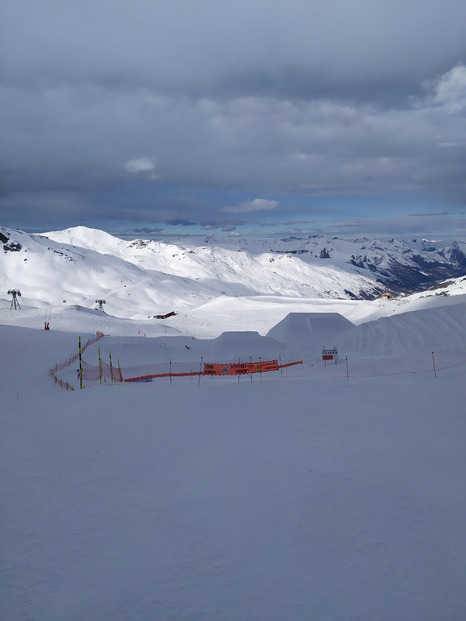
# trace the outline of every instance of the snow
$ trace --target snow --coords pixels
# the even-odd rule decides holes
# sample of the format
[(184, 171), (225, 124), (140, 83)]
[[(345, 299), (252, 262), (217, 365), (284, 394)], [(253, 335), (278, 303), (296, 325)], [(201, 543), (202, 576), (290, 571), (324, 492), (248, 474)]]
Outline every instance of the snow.
[[(219, 297), (196, 304), (166, 321), (116, 316), (77, 305), (51, 306), (30, 300), (21, 311), (10, 310), (8, 300), (0, 301), (0, 532), (0, 619), (11, 621), (153, 620), (270, 621), (321, 619), (336, 621), (455, 620), (466, 619), (466, 536), (465, 438), (466, 300), (461, 286), (454, 296), (419, 295), (388, 301), (354, 301), (277, 296)], [(130, 384), (88, 382), (84, 390), (63, 391), (50, 380), (48, 369), (76, 354), (79, 334), (86, 343), (98, 330), (108, 335), (84, 351), (83, 360), (96, 365), (98, 346), (105, 361), (110, 353), (125, 366), (224, 360), (255, 356), (306, 360), (299, 370), (251, 377), (185, 378)], [(391, 368), (400, 374), (375, 377), (311, 374), (311, 363), (323, 345), (334, 346), (356, 368)], [(409, 371), (410, 356), (457, 349), (457, 366), (415, 373)], [(60, 274), (47, 273), (51, 296), (60, 296)], [(76, 386), (76, 362), (60, 373)], [(51, 331), (42, 329), (49, 317)]]
[(341, 350), (359, 356), (392, 356), (448, 350), (466, 346), (466, 295), (456, 297), (456, 304), (449, 304), (416, 310), (381, 318), (377, 320), (363, 323), (352, 330), (336, 336), (335, 342)]
[(33, 334), (3, 326), (0, 337), (11, 352), (18, 345), (22, 351), (3, 379), (2, 449), (1, 572), (3, 617), (14, 620), (147, 619), (380, 619), (460, 619), (466, 612), (463, 578), (466, 567), (464, 463), (464, 367), (433, 376), (407, 376), (326, 383), (304, 380), (200, 382), (183, 381), (95, 388), (72, 392), (60, 391), (49, 380), (39, 354), (47, 343), (44, 363), (72, 350), (70, 339), (61, 333), (62, 346), (44, 331)]
[(276, 339), (281, 342), (297, 347), (307, 341), (315, 346), (318, 342), (322, 349), (327, 342), (327, 347), (333, 345), (328, 340), (334, 338), (337, 334), (350, 329), (354, 326), (350, 321), (338, 313), (291, 313), (268, 332), (268, 336)]

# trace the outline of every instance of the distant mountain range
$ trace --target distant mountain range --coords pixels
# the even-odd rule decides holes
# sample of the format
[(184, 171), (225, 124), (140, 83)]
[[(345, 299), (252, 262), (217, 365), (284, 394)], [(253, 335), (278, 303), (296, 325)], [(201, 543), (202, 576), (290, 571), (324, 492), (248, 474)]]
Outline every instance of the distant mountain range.
[(421, 291), (449, 278), (457, 278), (466, 274), (466, 243), (462, 241), (394, 240), (385, 241), (366, 239), (346, 240), (319, 235), (302, 238), (293, 237), (281, 239), (255, 240), (228, 236), (208, 237), (201, 242), (184, 239), (167, 242), (143, 240), (124, 241), (99, 230), (80, 227), (41, 234), (30, 234), (0, 226), (0, 298), (7, 299), (8, 288), (20, 288), (25, 304), (36, 305), (53, 305), (64, 302), (92, 306), (97, 298), (105, 299), (108, 311), (119, 316), (143, 315), (154, 310), (164, 312), (197, 306), (219, 296), (272, 295), (314, 298), (372, 299), (389, 289), (394, 295)]
[[(442, 280), (461, 276), (466, 273), (466, 241), (441, 241), (412, 239), (408, 241), (390, 240), (372, 240), (367, 238), (347, 240), (321, 235), (315, 235), (304, 238), (293, 237), (259, 242), (253, 241), (254, 252), (260, 250), (283, 254), (295, 255), (307, 263), (315, 264), (317, 260), (323, 260), (346, 271), (349, 267), (352, 272), (372, 278), (378, 291), (387, 287), (394, 293), (411, 293), (422, 290)], [(226, 243), (230, 248), (237, 247), (248, 249), (249, 241), (226, 238)], [(213, 238), (208, 238), (205, 243), (213, 244), (222, 242)], [(366, 297), (364, 291), (357, 297)]]

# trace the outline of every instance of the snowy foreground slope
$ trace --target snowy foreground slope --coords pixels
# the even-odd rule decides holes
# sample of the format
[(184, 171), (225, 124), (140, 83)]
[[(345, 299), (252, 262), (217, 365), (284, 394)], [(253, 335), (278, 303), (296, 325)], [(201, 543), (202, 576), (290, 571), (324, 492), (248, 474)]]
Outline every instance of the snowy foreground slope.
[[(60, 391), (49, 379), (47, 369), (76, 351), (78, 331), (85, 340), (103, 325), (116, 330), (99, 342), (103, 352), (110, 347), (131, 363), (161, 361), (170, 351), (190, 357), (194, 325), (199, 327), (197, 346), (230, 357), (268, 337), (265, 333), (300, 307), (272, 300), (259, 305), (245, 299), (242, 330), (255, 329), (253, 309), (262, 309), (262, 336), (219, 335), (228, 311), (221, 304), (210, 316), (212, 341), (202, 341), (202, 325), (186, 315), (179, 317), (176, 329), (163, 323), (151, 339), (136, 333), (134, 324), (96, 311), (69, 309), (55, 316), (50, 332), (43, 330), (43, 311), (4, 311), (0, 334), (0, 471), (0, 620), (60, 621), (247, 620), (461, 621), (466, 618), (466, 556), (465, 365), (433, 373), (407, 374), (376, 378), (316, 380), (284, 374), (283, 378), (210, 378), (134, 384), (104, 384), (72, 392)], [(308, 322), (307, 339), (311, 340), (313, 326), (334, 326), (338, 345), (352, 355), (398, 355), (466, 345), (464, 295), (423, 297), (388, 307), (367, 302), (325, 322), (319, 301), (312, 308), (321, 319)], [(305, 320), (284, 323), (275, 335), (286, 342), (288, 354), (313, 354), (312, 346), (297, 342), (295, 329), (305, 330)], [(96, 344), (84, 352), (89, 361), (96, 358)], [(337, 301), (324, 312), (339, 313), (341, 307)], [(169, 331), (177, 335), (172, 346)]]

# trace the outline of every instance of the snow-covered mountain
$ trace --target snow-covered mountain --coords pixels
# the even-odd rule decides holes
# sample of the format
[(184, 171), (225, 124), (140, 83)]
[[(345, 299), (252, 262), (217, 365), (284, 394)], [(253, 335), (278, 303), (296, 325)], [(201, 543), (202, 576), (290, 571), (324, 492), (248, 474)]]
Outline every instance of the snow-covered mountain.
[(412, 239), (408, 240), (372, 240), (367, 238), (351, 240), (347, 240), (321, 235), (315, 235), (304, 238), (293, 237), (263, 241), (252, 241), (238, 239), (233, 237), (209, 238), (205, 241), (210, 245), (222, 244), (230, 248), (239, 248), (254, 252), (268, 252), (298, 256), (303, 261), (313, 265), (327, 262), (345, 271), (350, 266), (354, 272), (370, 276), (379, 286), (388, 287), (394, 292), (410, 293), (427, 287), (431, 284), (450, 277), (457, 277), (466, 273), (466, 241)]
[[(128, 260), (130, 256), (134, 262), (140, 262), (154, 253), (166, 256), (165, 272), (179, 274), (171, 259), (175, 258), (189, 268), (189, 262), (184, 257), (188, 254), (200, 253), (202, 257), (234, 265), (238, 262), (235, 256), (231, 257), (231, 251), (250, 257), (262, 256), (272, 264), (277, 260), (276, 256), (295, 257), (319, 270), (324, 266), (354, 274), (359, 274), (376, 282), (379, 289), (388, 286), (394, 291), (409, 293), (444, 279), (464, 275), (466, 271), (466, 241), (408, 240), (371, 240), (367, 238), (352, 240), (346, 240), (319, 235), (302, 238), (293, 237), (281, 239), (257, 240), (229, 236), (207, 237), (201, 245), (186, 244), (186, 240), (179, 240), (172, 244), (141, 240), (125, 242), (100, 231), (91, 231), (82, 226), (45, 235), (57, 241), (117, 255)], [(371, 292), (370, 287), (366, 290), (363, 285), (361, 293), (363, 297)], [(278, 273), (277, 265), (273, 265), (273, 272)], [(344, 297), (353, 295), (349, 291)]]
[[(0, 255), (1, 298), (7, 299), (7, 291), (12, 288), (21, 289), (23, 305), (31, 307), (56, 307), (65, 304), (94, 308), (96, 299), (105, 299), (105, 310), (116, 317), (151, 318), (160, 313), (191, 310), (227, 298), (270, 296), (298, 299), (374, 299), (388, 287), (393, 292), (410, 292), (431, 286), (446, 278), (461, 278), (466, 272), (466, 243), (459, 241), (454, 242), (345, 240), (320, 236), (274, 240), (253, 240), (228, 237), (208, 238), (201, 244), (179, 240), (170, 243), (143, 240), (125, 241), (98, 230), (81, 227), (41, 234), (32, 234), (0, 227), (0, 239), (3, 249)], [(450, 292), (446, 285), (435, 293), (445, 295)], [(463, 292), (463, 286), (459, 284), (459, 293)]]

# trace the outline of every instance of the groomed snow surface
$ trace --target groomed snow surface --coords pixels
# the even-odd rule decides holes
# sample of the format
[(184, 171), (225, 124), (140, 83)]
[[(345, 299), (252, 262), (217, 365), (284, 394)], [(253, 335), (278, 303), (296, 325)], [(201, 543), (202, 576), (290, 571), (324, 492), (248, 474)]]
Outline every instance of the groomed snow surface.
[[(379, 308), (386, 316), (367, 324), (355, 320), (375, 313), (352, 305), (343, 318), (338, 304), (323, 311), (316, 300), (314, 317), (302, 315), (298, 300), (294, 308), (284, 299), (279, 322), (262, 308), (261, 322), (268, 330), (252, 335), (257, 326), (245, 322), (241, 334), (221, 333), (226, 311), (209, 314), (210, 330), (217, 338), (205, 342), (200, 321), (198, 333), (189, 332), (195, 323), (157, 324), (158, 338), (143, 338), (139, 324), (77, 309), (52, 317), (51, 332), (43, 331), (43, 313), (6, 311), (0, 330), (1, 371), (0, 488), (0, 620), (5, 621), (285, 621), (394, 621), (463, 621), (466, 617), (466, 458), (466, 364), (434, 373), (406, 373), (384, 377), (315, 379), (289, 374), (274, 377), (185, 379), (135, 384), (95, 384), (73, 392), (58, 389), (48, 377), (48, 369), (76, 352), (78, 331), (85, 342), (98, 328), (111, 335), (85, 350), (85, 360), (95, 363), (98, 345), (106, 355), (110, 346), (124, 365), (159, 363), (174, 355), (185, 361), (207, 355), (231, 360), (261, 345), (263, 354), (312, 357), (323, 345), (338, 345), (342, 356), (398, 356), (466, 346), (465, 303), (462, 294), (454, 300), (424, 300), (405, 313)], [(245, 300), (246, 317), (254, 316)]]

